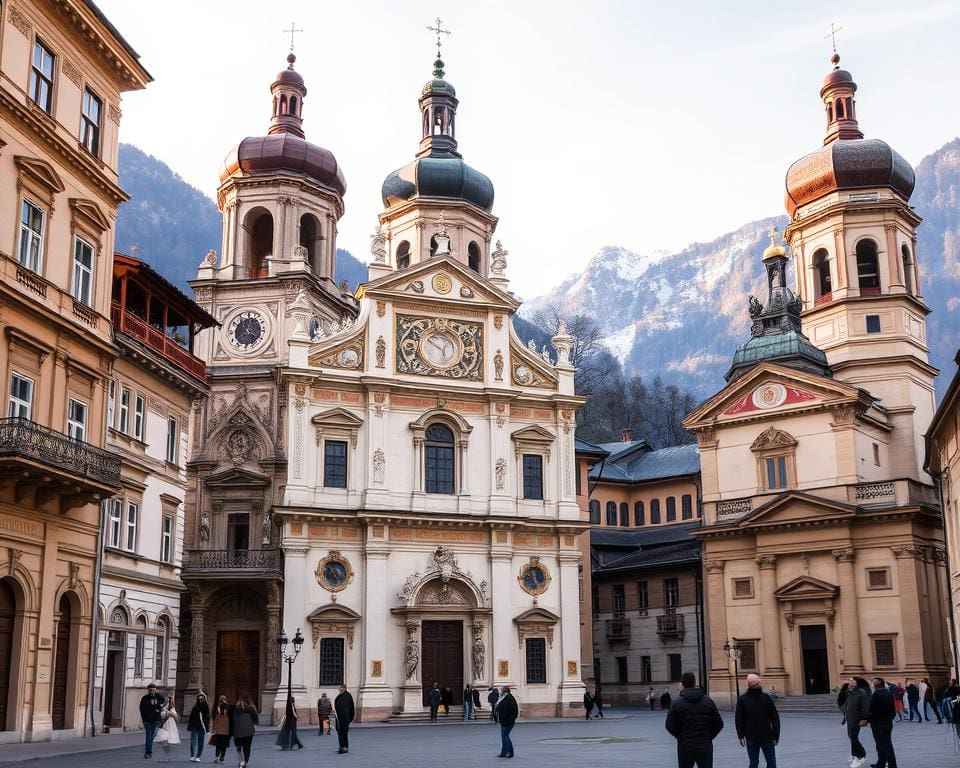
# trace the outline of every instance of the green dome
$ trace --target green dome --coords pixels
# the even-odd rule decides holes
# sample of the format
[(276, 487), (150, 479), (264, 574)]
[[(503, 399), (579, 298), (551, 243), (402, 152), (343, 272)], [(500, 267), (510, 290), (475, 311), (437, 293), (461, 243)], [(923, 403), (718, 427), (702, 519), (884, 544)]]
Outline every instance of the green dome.
[(761, 362), (766, 361), (823, 375), (829, 375), (829, 367), (825, 353), (816, 347), (801, 333), (791, 329), (787, 331), (771, 335), (754, 336), (740, 345), (736, 351), (730, 368), (724, 377), (729, 381)]
[(424, 156), (390, 174), (382, 184), (382, 199), (386, 208), (416, 197), (432, 197), (463, 200), (487, 211), (492, 209), (494, 198), (494, 188), (492, 182), (487, 176), (468, 165), (461, 158), (452, 156)]

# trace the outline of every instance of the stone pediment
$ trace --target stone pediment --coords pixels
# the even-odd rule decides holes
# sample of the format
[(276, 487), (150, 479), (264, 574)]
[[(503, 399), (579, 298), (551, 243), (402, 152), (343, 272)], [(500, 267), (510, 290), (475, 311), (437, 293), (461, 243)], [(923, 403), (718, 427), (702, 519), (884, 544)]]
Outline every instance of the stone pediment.
[(514, 618), (514, 622), (518, 624), (540, 623), (555, 624), (560, 621), (560, 617), (553, 613), (538, 606), (523, 612)]
[(759, 435), (750, 446), (751, 450), (755, 452), (782, 449), (796, 448), (797, 442), (789, 433), (774, 427), (770, 427)]
[(797, 491), (789, 491), (762, 505), (736, 523), (737, 527), (743, 528), (776, 525), (794, 525), (808, 523), (821, 523), (853, 517), (855, 513), (855, 507), (846, 503), (826, 499)]
[(19, 172), (41, 186), (52, 195), (65, 191), (64, 183), (51, 164), (43, 160), (29, 156), (15, 155), (14, 160)]
[(307, 616), (307, 620), (312, 626), (312, 639), (313, 647), (316, 648), (321, 634), (339, 633), (346, 635), (349, 647), (353, 649), (355, 627), (360, 618), (360, 614), (348, 607), (340, 604), (331, 603), (317, 608)]
[(474, 304), (489, 305), (511, 313), (519, 307), (519, 302), (508, 293), (498, 288), (472, 270), (452, 258), (441, 257), (427, 260), (402, 271), (390, 273), (367, 284), (365, 288), (365, 296), (376, 298), (386, 294), (396, 297), (401, 295), (406, 299), (423, 298), (442, 301), (453, 301), (458, 304)]
[(82, 198), (69, 198), (69, 205), (76, 215), (83, 219), (89, 226), (101, 232), (109, 230), (111, 225), (110, 221), (97, 205), (92, 201)]
[(335, 427), (347, 429), (355, 429), (361, 427), (364, 423), (363, 419), (345, 409), (337, 407), (314, 415), (311, 419), (311, 424), (327, 427)]
[(553, 366), (554, 361), (548, 350), (543, 349), (538, 352), (532, 340), (525, 346), (518, 337), (511, 322), (510, 330), (509, 381), (516, 386), (538, 387), (556, 389), (558, 379)]
[(806, 600), (829, 600), (835, 598), (839, 592), (838, 586), (811, 576), (804, 575), (795, 578), (786, 584), (774, 591), (774, 595), (782, 602), (788, 601), (792, 602)]
[(239, 486), (254, 487), (266, 487), (270, 482), (268, 477), (242, 468), (231, 468), (221, 472), (207, 477), (204, 482), (208, 487), (213, 488), (227, 487), (234, 488)]
[(513, 621), (517, 625), (520, 648), (523, 648), (526, 638), (534, 636), (542, 636), (546, 638), (548, 646), (552, 648), (555, 626), (559, 623), (560, 617), (545, 609), (535, 606), (514, 617)]

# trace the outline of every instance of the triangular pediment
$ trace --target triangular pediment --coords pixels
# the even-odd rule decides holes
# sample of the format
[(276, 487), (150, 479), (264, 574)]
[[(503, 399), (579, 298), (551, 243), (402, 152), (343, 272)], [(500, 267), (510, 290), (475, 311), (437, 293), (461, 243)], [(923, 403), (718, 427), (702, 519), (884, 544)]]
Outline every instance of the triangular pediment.
[(212, 488), (245, 486), (250, 487), (264, 487), (269, 484), (269, 478), (263, 475), (241, 468), (231, 468), (219, 473), (207, 477), (204, 482), (207, 486)]
[(793, 436), (786, 432), (771, 426), (760, 434), (750, 446), (752, 451), (763, 451), (794, 448), (798, 445), (796, 440)]
[(553, 367), (553, 360), (547, 349), (537, 352), (535, 343), (531, 340), (525, 345), (516, 333), (515, 327), (510, 323), (510, 380), (514, 385), (550, 388), (556, 389), (558, 379)]
[(357, 622), (361, 618), (360, 614), (347, 606), (337, 603), (331, 603), (317, 608), (307, 616), (307, 621), (312, 622)]
[(365, 285), (364, 296), (374, 299), (388, 295), (394, 298), (402, 297), (409, 300), (428, 299), (432, 301), (451, 301), (457, 304), (477, 304), (490, 305), (511, 313), (521, 305), (516, 299), (461, 263), (449, 257), (441, 257), (426, 260), (406, 269), (388, 274)]
[(537, 606), (523, 612), (514, 618), (514, 622), (518, 624), (546, 624), (553, 625), (560, 621), (560, 617), (553, 613), (543, 608)]
[(521, 443), (533, 443), (548, 444), (553, 443), (556, 438), (550, 431), (539, 425), (531, 425), (515, 431), (511, 434), (511, 439), (516, 442)]
[(832, 378), (769, 363), (760, 363), (740, 378), (733, 381), (688, 414), (683, 425), (692, 430), (719, 423), (761, 418), (804, 410), (830, 408), (847, 403), (860, 403), (862, 409), (867, 409), (875, 400), (863, 390)]
[(89, 226), (102, 232), (109, 230), (111, 225), (109, 220), (96, 204), (89, 200), (81, 198), (69, 198), (69, 205), (76, 215), (84, 220)]
[(46, 189), (51, 195), (63, 192), (65, 188), (64, 183), (51, 164), (43, 160), (26, 156), (18, 155), (14, 157), (14, 161), (21, 174), (25, 175)]
[(311, 423), (315, 425), (320, 425), (328, 427), (338, 427), (355, 429), (363, 425), (363, 419), (345, 409), (337, 407), (320, 413), (315, 415), (311, 418)]
[(825, 522), (832, 519), (839, 520), (854, 516), (856, 507), (845, 503), (822, 498), (798, 491), (788, 491), (755, 509), (736, 523), (737, 527), (746, 527), (794, 524), (806, 522)]
[(839, 592), (839, 587), (823, 580), (807, 575), (803, 575), (795, 578), (773, 592), (779, 601), (790, 601), (824, 599), (833, 599)]

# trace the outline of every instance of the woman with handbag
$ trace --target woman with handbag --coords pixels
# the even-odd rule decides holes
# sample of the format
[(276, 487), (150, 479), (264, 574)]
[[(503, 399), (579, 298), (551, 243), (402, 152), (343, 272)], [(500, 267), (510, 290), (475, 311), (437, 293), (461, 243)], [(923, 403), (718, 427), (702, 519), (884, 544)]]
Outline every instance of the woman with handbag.
[(175, 708), (174, 698), (168, 695), (165, 706), (161, 714), (161, 724), (158, 730), (154, 742), (163, 744), (165, 756), (164, 762), (170, 762), (170, 755), (173, 745), (178, 745), (181, 741), (178, 726), (179, 716)]
[(196, 701), (190, 712), (188, 720), (188, 731), (190, 735), (190, 762), (200, 762), (205, 740), (210, 727), (210, 710), (204, 693), (199, 692)]
[(300, 741), (297, 734), (297, 726), (298, 716), (295, 708), (293, 696), (289, 696), (287, 700), (285, 715), (275, 743), (284, 751), (293, 749), (295, 747), (302, 749), (303, 745)]
[(245, 768), (249, 762), (252, 746), (252, 742), (258, 722), (258, 713), (251, 700), (244, 695), (241, 695), (235, 706), (231, 708), (231, 716), (233, 724), (233, 737), (237, 749), (239, 761), (239, 768)]
[(226, 696), (221, 694), (211, 714), (211, 734), (209, 743), (215, 747), (215, 756), (214, 763), (222, 764), (232, 735), (232, 721)]

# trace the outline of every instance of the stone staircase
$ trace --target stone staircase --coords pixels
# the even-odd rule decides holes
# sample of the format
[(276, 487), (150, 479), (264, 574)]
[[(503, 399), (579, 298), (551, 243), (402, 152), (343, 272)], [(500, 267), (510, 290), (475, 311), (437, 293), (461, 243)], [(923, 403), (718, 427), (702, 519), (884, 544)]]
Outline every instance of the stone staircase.
[(836, 694), (828, 694), (783, 696), (774, 699), (779, 713), (814, 713), (835, 714), (839, 719), (840, 715), (836, 705)]
[[(385, 722), (397, 724), (424, 723), (430, 722), (429, 710), (425, 709), (421, 712), (395, 712)], [(452, 705), (448, 715), (439, 714), (437, 724), (448, 723), (462, 723), (463, 711), (462, 706)], [(489, 722), (490, 710), (486, 709), (476, 710), (477, 720), (473, 722)]]

